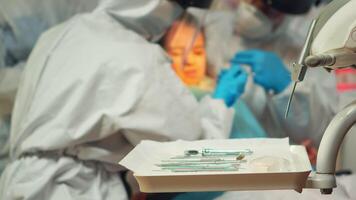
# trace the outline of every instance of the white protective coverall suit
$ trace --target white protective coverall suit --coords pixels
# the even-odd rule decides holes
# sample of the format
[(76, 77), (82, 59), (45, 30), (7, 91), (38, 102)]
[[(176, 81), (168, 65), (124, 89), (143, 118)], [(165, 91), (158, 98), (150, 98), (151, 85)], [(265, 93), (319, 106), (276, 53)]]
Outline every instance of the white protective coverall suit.
[(192, 140), (200, 138), (227, 138), (230, 131), (234, 111), (226, 107), (222, 100), (215, 100), (208, 97), (198, 104), (194, 97), (182, 83), (171, 68), (171, 62), (161, 47), (144, 38), (158, 38), (180, 13), (181, 9), (176, 3), (164, 0), (103, 0), (97, 9), (89, 14), (78, 15), (67, 22), (51, 29), (41, 36), (28, 61), (15, 103), (10, 140), (12, 161), (2, 174), (0, 186), (0, 199), (59, 199), (116, 199), (128, 199), (122, 181), (116, 173), (123, 169), (117, 164), (141, 139), (170, 140), (179, 139)]
[(0, 0), (0, 175), (7, 161), (9, 149), (7, 140), (9, 135), (10, 118), (16, 93), (22, 72), (27, 59), (31, 51), (40, 35), (49, 28), (66, 20), (77, 13), (81, 13), (93, 10), (97, 5), (98, 0)]
[(31, 51), (40, 35), (49, 28), (66, 20), (77, 13), (90, 11), (96, 7), (98, 0), (74, 0), (70, 1), (66, 0), (0, 0), (0, 109), (0, 114), (9, 113), (11, 110), (19, 79), (24, 65)]

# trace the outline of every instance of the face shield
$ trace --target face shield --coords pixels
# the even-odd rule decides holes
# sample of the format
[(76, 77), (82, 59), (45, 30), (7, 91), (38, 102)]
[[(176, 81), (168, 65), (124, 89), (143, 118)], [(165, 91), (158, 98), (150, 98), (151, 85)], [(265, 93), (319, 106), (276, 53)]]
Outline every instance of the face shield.
[[(211, 5), (212, 1), (200, 1), (177, 0), (176, 2), (185, 8), (189, 7), (181, 17), (175, 22), (167, 33), (164, 40), (164, 47), (172, 60), (172, 66), (176, 73), (186, 85), (198, 85), (204, 78), (206, 73), (207, 61), (205, 47), (205, 40), (203, 31), (203, 27)], [(206, 9), (192, 8), (194, 7), (202, 7)]]
[(205, 41), (204, 34), (202, 28), (207, 14), (206, 11), (199, 10), (191, 8), (178, 20), (174, 23), (169, 31), (168, 31), (164, 40), (164, 47), (172, 60), (172, 67), (176, 73), (186, 85), (197, 85), (205, 77), (206, 71), (206, 60)]

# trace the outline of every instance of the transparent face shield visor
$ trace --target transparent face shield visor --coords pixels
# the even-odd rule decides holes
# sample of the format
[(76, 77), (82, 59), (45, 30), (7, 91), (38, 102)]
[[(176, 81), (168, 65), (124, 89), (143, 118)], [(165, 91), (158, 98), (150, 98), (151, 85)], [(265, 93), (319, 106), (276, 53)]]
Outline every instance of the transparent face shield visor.
[(203, 29), (209, 14), (216, 6), (218, 1), (215, 0), (211, 2), (209, 7), (204, 9), (192, 7), (188, 8), (177, 21), (177, 23), (175, 24), (173, 32), (170, 37), (173, 40), (179, 40), (176, 38), (180, 38), (180, 46), (183, 47), (181, 61), (179, 65), (180, 71), (184, 71), (186, 66), (187, 66), (189, 54), (193, 51), (195, 45), (200, 45), (201, 41), (201, 37), (203, 33)]
[[(179, 59), (176, 53), (175, 57), (174, 68), (178, 71), (183, 73), (191, 70), (191, 67), (196, 65), (201, 66), (205, 62), (201, 61), (205, 58), (206, 61), (205, 44), (205, 38), (203, 34), (203, 29), (206, 23), (207, 23), (207, 19), (212, 10), (216, 7), (216, 4), (221, 0), (215, 0), (211, 2), (209, 7), (204, 9), (200, 8), (193, 7), (189, 7), (174, 24), (168, 34), (168, 39), (164, 42), (170, 44), (166, 48), (172, 48), (172, 46), (179, 46)], [(198, 53), (200, 51), (203, 53)]]
[[(182, 27), (185, 24), (191, 24), (194, 29), (190, 39), (185, 42), (188, 42), (184, 45), (185, 47), (183, 53), (181, 65), (181, 69), (184, 70), (185, 66), (187, 66), (187, 62), (189, 54), (193, 49), (195, 44), (196, 44), (198, 36), (202, 33), (203, 27), (205, 23), (207, 15), (208, 15), (208, 11), (204, 11), (199, 15), (195, 15), (195, 20), (190, 18), (189, 16), (190, 16), (188, 12), (185, 12), (182, 18), (182, 23), (178, 26), (181, 26), (177, 29), (183, 30)], [(180, 34), (179, 31), (177, 31), (177, 34)]]

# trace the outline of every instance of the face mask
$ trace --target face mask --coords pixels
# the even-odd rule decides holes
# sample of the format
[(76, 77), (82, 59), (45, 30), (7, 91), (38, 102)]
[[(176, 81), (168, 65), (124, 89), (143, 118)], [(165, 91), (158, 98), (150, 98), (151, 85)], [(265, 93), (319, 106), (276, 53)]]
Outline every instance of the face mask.
[(249, 4), (242, 1), (241, 1), (236, 11), (236, 33), (248, 39), (262, 39), (272, 34), (273, 30), (273, 25), (269, 18), (262, 13), (262, 12), (252, 5)]

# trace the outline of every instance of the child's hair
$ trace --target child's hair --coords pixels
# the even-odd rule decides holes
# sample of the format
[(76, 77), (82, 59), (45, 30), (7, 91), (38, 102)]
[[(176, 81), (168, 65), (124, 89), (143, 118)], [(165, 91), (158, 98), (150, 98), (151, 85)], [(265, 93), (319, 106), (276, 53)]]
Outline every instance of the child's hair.
[[(171, 40), (174, 35), (178, 30), (181, 24), (181, 23), (185, 23), (185, 25), (190, 26), (195, 28), (200, 29), (198, 20), (195, 16), (190, 13), (186, 12), (182, 17), (176, 20), (168, 31), (163, 39), (160, 43), (164, 48), (166, 48), (166, 44)], [(201, 31), (203, 30), (198, 30)]]

